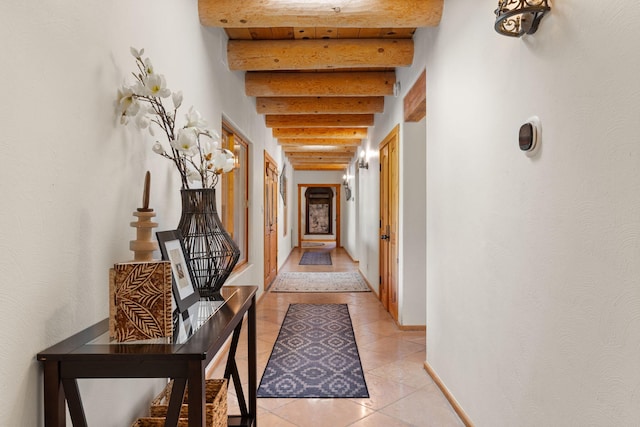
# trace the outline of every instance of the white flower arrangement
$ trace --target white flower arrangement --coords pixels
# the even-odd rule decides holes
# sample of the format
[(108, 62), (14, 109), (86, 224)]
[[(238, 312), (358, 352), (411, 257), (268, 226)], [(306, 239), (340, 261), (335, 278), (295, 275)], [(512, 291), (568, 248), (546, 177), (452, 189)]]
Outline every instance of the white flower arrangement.
[[(117, 110), (121, 124), (126, 125), (132, 120), (139, 129), (148, 129), (151, 135), (154, 135), (153, 126), (159, 126), (167, 136), (169, 147), (168, 151), (159, 140), (152, 147), (153, 152), (173, 161), (181, 176), (182, 188), (189, 189), (192, 185), (204, 188), (212, 188), (216, 186), (220, 174), (228, 172), (234, 168), (235, 160), (232, 152), (221, 147), (220, 135), (214, 130), (208, 128), (207, 124), (198, 111), (191, 107), (185, 117), (186, 121), (185, 125), (176, 131), (175, 126), (175, 117), (183, 99), (182, 92), (172, 92), (167, 88), (164, 76), (156, 73), (149, 58), (143, 59), (144, 49), (138, 50), (132, 47), (130, 50), (136, 61), (138, 71), (133, 73), (136, 81), (131, 86), (124, 85), (118, 92)], [(166, 109), (162, 99), (172, 98), (173, 111)]]

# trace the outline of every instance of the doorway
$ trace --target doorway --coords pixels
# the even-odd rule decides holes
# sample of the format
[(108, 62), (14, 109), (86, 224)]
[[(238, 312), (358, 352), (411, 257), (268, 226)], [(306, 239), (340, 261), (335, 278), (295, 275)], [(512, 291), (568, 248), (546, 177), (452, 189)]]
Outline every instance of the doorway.
[(278, 179), (277, 164), (265, 150), (264, 155), (264, 169), (265, 173), (264, 178), (264, 284), (265, 290), (272, 283), (277, 274), (278, 230), (277, 222), (278, 186)]
[(398, 235), (399, 191), (399, 125), (397, 125), (380, 144), (380, 242), (379, 247), (380, 260), (379, 264), (380, 290), (380, 299), (383, 305), (397, 322), (398, 318)]
[[(340, 184), (298, 184), (298, 192), (297, 196), (298, 202), (298, 210), (297, 221), (298, 225), (297, 234), (298, 238), (297, 246), (302, 247), (306, 236), (312, 235), (319, 238), (313, 240), (322, 241), (335, 241), (336, 247), (341, 247), (341, 241), (340, 237), (341, 233), (341, 203)], [(307, 234), (309, 225), (307, 217), (309, 213), (308, 201), (314, 199), (313, 196), (310, 200), (305, 193), (318, 195), (315, 190), (319, 188), (326, 188), (332, 190), (333, 194), (332, 200), (327, 209), (331, 210), (329, 216), (332, 220), (327, 230), (331, 230), (331, 234), (321, 233), (315, 233)], [(320, 200), (321, 204), (327, 202), (322, 202), (326, 197), (319, 197), (315, 200)], [(331, 237), (324, 239), (322, 235)], [(317, 203), (315, 207), (319, 207)]]

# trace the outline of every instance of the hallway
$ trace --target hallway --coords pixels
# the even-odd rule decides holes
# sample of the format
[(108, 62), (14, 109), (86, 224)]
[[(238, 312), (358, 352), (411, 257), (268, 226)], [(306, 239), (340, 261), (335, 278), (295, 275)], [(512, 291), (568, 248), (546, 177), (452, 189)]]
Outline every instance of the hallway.
[[(463, 425), (436, 385), (422, 368), (425, 358), (425, 333), (421, 331), (400, 331), (373, 292), (347, 293), (277, 293), (267, 291), (259, 301), (257, 307), (258, 353), (258, 382), (261, 377), (289, 305), (293, 303), (347, 303), (349, 309), (370, 395), (369, 399), (258, 399), (258, 418), (260, 427), (339, 427), (343, 426), (390, 427), (425, 426), (443, 427)], [(294, 250), (279, 272), (306, 271), (358, 271), (358, 264), (353, 262), (344, 250), (329, 246)], [(305, 250), (320, 251), (331, 251), (333, 266), (298, 266), (299, 260)], [(233, 392), (230, 386), (229, 399), (229, 413), (239, 413)], [(220, 379), (224, 370), (223, 366), (216, 366), (210, 375)], [(238, 360), (241, 376), (246, 370), (246, 360)], [(238, 352), (239, 358), (246, 353), (243, 347)], [(242, 338), (239, 346), (246, 346), (246, 338)]]

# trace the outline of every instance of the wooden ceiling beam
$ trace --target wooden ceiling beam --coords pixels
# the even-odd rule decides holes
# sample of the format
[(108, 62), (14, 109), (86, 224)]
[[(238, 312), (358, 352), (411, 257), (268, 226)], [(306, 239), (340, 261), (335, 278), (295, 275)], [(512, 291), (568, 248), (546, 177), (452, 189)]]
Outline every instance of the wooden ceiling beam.
[(281, 2), (258, 0), (198, 0), (198, 12), (202, 25), (217, 27), (327, 27), (338, 28), (342, 27), (375, 28), (400, 27), (398, 28), (414, 27), (437, 26), (441, 19), (444, 0), (387, 0), (383, 1), (351, 0), (336, 0), (329, 4), (325, 1), (310, 0)]
[(393, 90), (396, 80), (394, 71), (377, 72), (373, 71), (361, 72), (310, 73), (263, 72), (245, 72), (245, 90), (247, 96), (264, 97), (293, 97), (297, 96), (308, 97), (326, 96), (330, 97), (341, 96), (351, 97), (364, 96), (384, 96), (393, 95)]
[(339, 147), (356, 146), (360, 146), (363, 138), (332, 138), (328, 137), (322, 138), (311, 138), (305, 137), (299, 138), (293, 137), (289, 138), (285, 137), (278, 138), (278, 143), (283, 146), (296, 146), (300, 147), (309, 146), (335, 146)]
[(368, 128), (331, 128), (273, 128), (272, 133), (275, 138), (310, 138), (325, 139), (329, 138), (346, 139), (362, 139), (367, 137)]
[(342, 164), (350, 162), (351, 158), (339, 158), (341, 159), (333, 158), (328, 158), (318, 157), (303, 159), (292, 159), (289, 157), (290, 162), (297, 164), (310, 164), (308, 163), (317, 164), (325, 164), (340, 163)]
[(374, 122), (374, 114), (306, 114), (304, 115), (266, 115), (265, 120), (266, 126), (270, 128), (293, 128), (316, 127), (364, 127), (373, 126)]
[(282, 148), (286, 154), (291, 153), (312, 153), (336, 153), (351, 154), (355, 154), (357, 150), (357, 146), (338, 146), (334, 145), (324, 146), (311, 146), (283, 145)]
[(291, 70), (312, 70), (354, 68), (389, 68), (409, 66), (413, 63), (414, 48), (412, 39), (316, 39), (312, 40), (229, 40), (227, 46), (228, 65), (231, 70), (250, 71)]
[(322, 152), (318, 151), (310, 152), (285, 152), (285, 153), (289, 158), (304, 161), (308, 159), (314, 159), (319, 158), (330, 159), (347, 160), (352, 158), (355, 153), (342, 153)]
[(347, 163), (325, 164), (295, 164), (291, 163), (294, 170), (300, 170), (323, 171), (333, 171), (344, 170), (348, 168), (349, 164)]
[(382, 113), (384, 110), (384, 96), (378, 96), (376, 97), (258, 97), (256, 100), (256, 109), (259, 114), (367, 114)]

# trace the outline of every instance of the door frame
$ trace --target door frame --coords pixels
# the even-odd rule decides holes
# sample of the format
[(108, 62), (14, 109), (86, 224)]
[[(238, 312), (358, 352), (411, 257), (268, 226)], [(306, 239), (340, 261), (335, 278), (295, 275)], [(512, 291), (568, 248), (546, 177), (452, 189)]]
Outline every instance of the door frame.
[(301, 195), (303, 187), (330, 187), (335, 189), (335, 195), (336, 201), (335, 205), (336, 211), (336, 218), (335, 216), (336, 224), (335, 230), (336, 240), (336, 248), (341, 247), (341, 241), (340, 237), (341, 233), (341, 197), (340, 188), (341, 184), (298, 184), (298, 211), (297, 216), (298, 232), (297, 247), (302, 247), (301, 221), (302, 213), (302, 208)]
[[(382, 155), (380, 155), (381, 162), (380, 167), (380, 213), (379, 268), (380, 286), (379, 297), (385, 308), (397, 322), (399, 317), (399, 238), (400, 172), (399, 152), (400, 148), (400, 127), (398, 123), (385, 137), (379, 145), (380, 152), (389, 145), (395, 142), (396, 157), (388, 155), (389, 162), (393, 162), (388, 171), (382, 171)], [(390, 227), (389, 238), (386, 242), (381, 237), (387, 231), (382, 229), (383, 209), (389, 207), (387, 222), (395, 216), (395, 222), (394, 227)], [(395, 189), (394, 198), (389, 191), (387, 204), (383, 202), (383, 188)], [(389, 244), (387, 251), (383, 250), (382, 244)], [(384, 176), (389, 181), (385, 188)], [(397, 182), (393, 182), (394, 172)], [(383, 296), (382, 289), (386, 290)], [(384, 260), (384, 254), (388, 256)]]
[[(278, 233), (278, 204), (277, 200), (278, 190), (278, 180), (277, 176), (278, 172), (278, 166), (274, 159), (270, 156), (266, 150), (264, 150), (263, 171), (263, 177), (265, 177), (263, 184), (263, 236), (266, 236), (266, 228), (267, 226), (266, 221), (268, 213), (268, 208), (267, 198), (268, 196), (266, 188), (267, 184), (266, 179), (267, 168), (269, 164), (275, 165), (276, 175), (276, 179), (274, 180), (275, 190), (274, 192), (275, 196), (275, 202), (273, 206), (275, 217), (275, 252), (276, 256), (275, 265), (275, 276), (277, 276), (278, 270), (278, 263), (277, 259), (278, 251), (278, 242), (279, 238)], [(264, 288), (266, 290), (272, 281), (266, 282), (268, 272), (267, 270), (266, 261), (268, 258), (266, 253), (267, 248), (266, 237), (263, 242), (263, 246), (265, 253), (263, 257), (264, 260), (263, 265), (263, 270)]]

